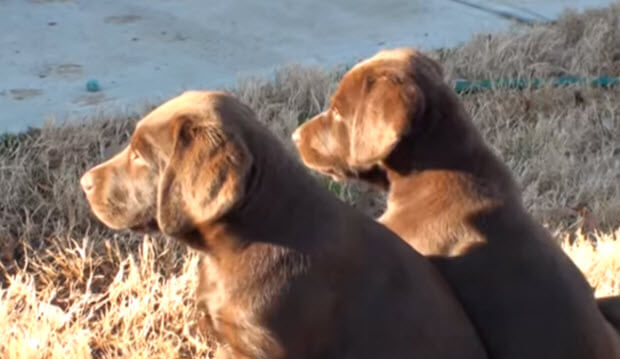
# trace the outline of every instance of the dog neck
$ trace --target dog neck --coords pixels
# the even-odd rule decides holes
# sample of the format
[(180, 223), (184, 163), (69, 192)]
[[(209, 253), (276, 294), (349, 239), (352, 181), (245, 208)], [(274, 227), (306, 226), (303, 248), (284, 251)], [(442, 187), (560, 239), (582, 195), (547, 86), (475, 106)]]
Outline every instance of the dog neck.
[[(323, 245), (325, 242), (341, 240), (337, 229), (342, 227), (342, 217), (348, 212), (337, 209), (344, 205), (319, 186), (301, 167), (296, 161), (284, 154), (280, 156), (273, 156), (256, 154), (254, 166), (241, 203), (227, 214), (216, 221), (202, 224), (199, 231), (210, 247), (206, 250), (216, 255), (218, 251), (237, 251), (238, 254), (250, 247), (278, 247), (301, 253), (308, 253)], [(330, 231), (325, 233), (324, 229), (329, 227)]]
[[(418, 134), (406, 136), (383, 163), (389, 185), (388, 207), (379, 220), (411, 243), (422, 253), (456, 254), (465, 251), (465, 247), (481, 244), (492, 238), (509, 240), (510, 236), (491, 236), (486, 223), (498, 223), (504, 220), (514, 220), (514, 216), (524, 214), (519, 191), (508, 170), (486, 145), (463, 110), (458, 119), (454, 114), (437, 120), (426, 129), (422, 136)], [(490, 215), (495, 217), (493, 221), (487, 220)]]

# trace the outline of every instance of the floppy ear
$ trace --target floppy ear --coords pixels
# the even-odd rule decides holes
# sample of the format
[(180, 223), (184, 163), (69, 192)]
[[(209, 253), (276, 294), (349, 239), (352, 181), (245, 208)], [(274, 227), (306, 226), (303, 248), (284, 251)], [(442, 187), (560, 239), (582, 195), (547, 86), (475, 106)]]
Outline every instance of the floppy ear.
[(345, 173), (343, 171), (346, 167), (346, 163), (349, 148), (348, 131), (342, 120), (335, 120), (325, 112), (323, 112), (310, 119), (296, 130), (292, 137), (301, 158), (305, 165), (317, 171), (338, 177), (344, 177)]
[(207, 221), (214, 220), (225, 214), (243, 198), (245, 185), (252, 163), (252, 156), (243, 142), (233, 134), (224, 133), (219, 124), (204, 124), (192, 118), (184, 118), (177, 120), (173, 133), (175, 137), (173, 151), (160, 179), (158, 190), (157, 218), (161, 231), (168, 235), (184, 239), (194, 246), (203, 247), (206, 243), (191, 243), (196, 241), (197, 226)]
[(353, 124), (350, 130), (350, 157), (353, 165), (363, 167), (371, 166), (387, 157), (402, 137), (408, 133), (412, 126), (414, 121), (424, 113), (424, 96), (419, 87), (410, 79), (394, 74), (383, 74), (376, 77), (367, 76), (364, 80), (362, 87), (362, 96), (355, 113)]

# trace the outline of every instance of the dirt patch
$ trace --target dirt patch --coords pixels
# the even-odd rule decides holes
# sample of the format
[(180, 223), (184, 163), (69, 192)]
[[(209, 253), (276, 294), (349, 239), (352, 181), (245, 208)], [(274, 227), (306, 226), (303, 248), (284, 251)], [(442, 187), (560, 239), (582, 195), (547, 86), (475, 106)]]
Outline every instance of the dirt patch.
[(66, 76), (81, 75), (83, 71), (83, 66), (78, 64), (61, 64), (55, 67), (55, 73), (60, 76)]
[(22, 101), (20, 100), (25, 100), (42, 95), (44, 93), (43, 90), (39, 89), (29, 89), (23, 88), (21, 89), (10, 89), (8, 92), (9, 96), (15, 100)]
[(110, 24), (124, 24), (133, 23), (138, 21), (142, 18), (140, 16), (136, 15), (129, 14), (130, 15), (128, 15), (109, 16), (104, 18), (104, 22)]
[(30, 0), (31, 3), (37, 4), (54, 3), (63, 3), (72, 2), (72, 0)]
[(106, 98), (105, 94), (100, 92), (100, 93), (87, 94), (77, 97), (71, 102), (84, 106), (98, 105), (110, 99)]
[(68, 79), (75, 79), (81, 77), (83, 73), (83, 66), (79, 64), (67, 63), (63, 63), (65, 64), (49, 65), (45, 66), (38, 74), (38, 78), (45, 78), (49, 77), (53, 75), (61, 78)]

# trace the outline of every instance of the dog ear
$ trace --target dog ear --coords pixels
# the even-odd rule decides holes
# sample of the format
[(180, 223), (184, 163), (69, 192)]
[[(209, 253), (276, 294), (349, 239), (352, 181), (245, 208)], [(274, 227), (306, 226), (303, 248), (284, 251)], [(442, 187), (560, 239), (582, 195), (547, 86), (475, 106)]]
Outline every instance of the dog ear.
[(346, 167), (346, 162), (349, 148), (348, 131), (342, 120), (334, 119), (333, 116), (340, 116), (332, 111), (332, 115), (325, 112), (319, 114), (306, 122), (295, 131), (292, 138), (305, 165), (324, 174), (337, 175)]
[[(244, 142), (233, 134), (224, 132), (220, 125), (215, 123), (206, 124), (195, 118), (183, 118), (177, 120), (173, 129), (174, 142), (173, 151), (161, 176), (158, 188), (157, 218), (161, 231), (167, 235), (194, 242), (198, 224), (217, 219), (225, 214), (243, 198), (245, 185), (249, 174), (253, 159)], [(198, 247), (204, 246), (204, 243), (188, 243)]]
[(363, 79), (361, 101), (358, 102), (350, 132), (350, 158), (352, 166), (363, 167), (369, 167), (386, 158), (398, 143), (400, 139), (410, 131), (414, 121), (423, 114), (425, 101), (423, 93), (413, 80), (403, 75), (391, 74), (369, 75)]

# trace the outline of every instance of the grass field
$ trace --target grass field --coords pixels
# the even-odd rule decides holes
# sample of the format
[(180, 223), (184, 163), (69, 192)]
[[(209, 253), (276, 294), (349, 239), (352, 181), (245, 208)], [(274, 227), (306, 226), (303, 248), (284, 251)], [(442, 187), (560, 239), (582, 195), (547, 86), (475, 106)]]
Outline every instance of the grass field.
[[(95, 115), (79, 124), (46, 127), (19, 135), (0, 137), (0, 356), (4, 358), (180, 358), (210, 355), (214, 342), (200, 330), (200, 319), (193, 302), (197, 254), (170, 240), (108, 231), (92, 217), (77, 182), (84, 169), (107, 158), (125, 144), (137, 119), (147, 111), (146, 107), (121, 117)], [(498, 89), (462, 96), (462, 100), (490, 145), (507, 162), (522, 187), (524, 199), (530, 212), (548, 227), (587, 276), (598, 295), (620, 294), (620, 90), (573, 86), (518, 90)], [(461, 47), (431, 53), (445, 65), (447, 81), (507, 78), (549, 78), (562, 75), (590, 77), (620, 74), (620, 4), (583, 14), (567, 14), (554, 24), (476, 37)], [(288, 136), (300, 122), (324, 108), (343, 70), (291, 66), (281, 69), (274, 79), (244, 79), (232, 90), (256, 110), (260, 118), (294, 151)], [(373, 215), (381, 211), (381, 197), (363, 188), (333, 184), (322, 179), (334, 194)]]

